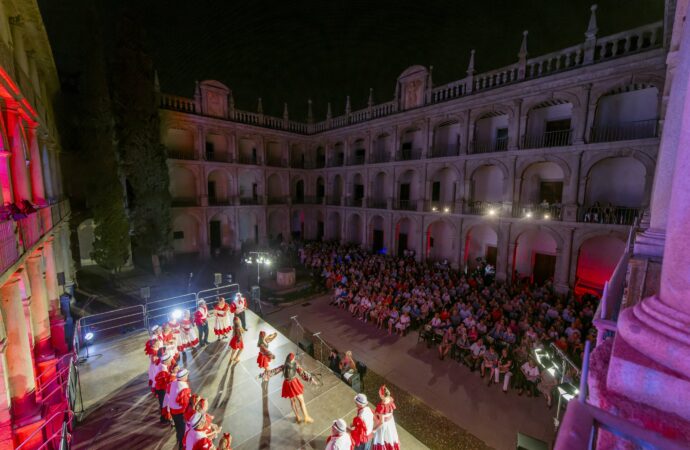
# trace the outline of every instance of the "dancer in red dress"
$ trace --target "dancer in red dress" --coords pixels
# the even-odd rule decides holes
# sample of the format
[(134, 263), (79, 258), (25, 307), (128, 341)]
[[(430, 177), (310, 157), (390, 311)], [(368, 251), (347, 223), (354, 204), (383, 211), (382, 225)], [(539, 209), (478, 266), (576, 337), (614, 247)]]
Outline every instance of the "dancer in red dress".
[(235, 316), (233, 323), (233, 334), (229, 344), (229, 346), (232, 350), (230, 357), (230, 362), (237, 362), (240, 360), (240, 356), (244, 348), (243, 339), (243, 335), (245, 331), (242, 326), (241, 321), (239, 317)]
[(375, 412), (375, 420), (372, 450), (400, 450), (400, 445), (394, 418), (393, 413), (396, 408), (395, 404), (390, 392), (384, 384), (379, 390), (380, 402), (377, 406)]
[(297, 423), (303, 422), (299, 412), (300, 408), (303, 414), (305, 423), (312, 423), (313, 419), (309, 416), (303, 396), (304, 388), (299, 378), (301, 378), (308, 382), (312, 382), (312, 376), (299, 365), (295, 359), (295, 353), (290, 353), (287, 357), (284, 364), (278, 367), (265, 372), (265, 379), (269, 379), (272, 375), (283, 372), (284, 378), (281, 395), (284, 398), (289, 398), (291, 403), (292, 409), (295, 414)]
[(194, 348), (198, 345), (199, 341), (196, 328), (192, 320), (189, 310), (185, 310), (183, 314), (183, 318), (180, 322), (180, 338), (178, 342), (178, 349), (181, 353), (190, 348)]
[(264, 373), (265, 375), (269, 367), (270, 363), (276, 357), (268, 350), (268, 346), (272, 340), (273, 340), (277, 337), (277, 333), (275, 332), (267, 336), (265, 331), (260, 331), (258, 341), (259, 353), (257, 357), (257, 363), (260, 369), (264, 369)]
[(231, 330), (232, 328), (230, 316), (230, 307), (225, 301), (224, 297), (219, 297), (217, 303), (214, 308), (215, 318), (216, 316), (214, 327), (214, 334), (220, 339), (224, 338)]
[(224, 433), (220, 440), (218, 445), (217, 450), (232, 450), (231, 446), (232, 440), (230, 433)]

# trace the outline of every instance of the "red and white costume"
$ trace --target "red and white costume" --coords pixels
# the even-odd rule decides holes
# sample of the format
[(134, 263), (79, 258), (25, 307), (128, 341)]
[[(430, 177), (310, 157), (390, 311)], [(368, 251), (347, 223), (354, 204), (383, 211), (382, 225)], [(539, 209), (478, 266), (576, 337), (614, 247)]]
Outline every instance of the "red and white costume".
[(176, 361), (179, 353), (178, 346), (178, 342), (179, 328), (176, 334), (174, 327), (173, 329), (172, 325), (168, 333), (163, 333), (162, 336), (163, 343), (166, 349), (166, 353), (170, 354)]
[(199, 304), (197, 310), (194, 314), (194, 323), (199, 326), (201, 326), (207, 323), (209, 314), (207, 306), (204, 304)]
[[(353, 419), (351, 429), (351, 437), (355, 446), (367, 443), (373, 438), (374, 420), (374, 414), (371, 409), (366, 403), (366, 397), (360, 394), (354, 399), (357, 403), (357, 414)], [(362, 405), (358, 399), (363, 398)]]
[(212, 440), (208, 436), (207, 429), (190, 429), (185, 433), (185, 437), (183, 443), (185, 450), (209, 450), (214, 448)]
[(353, 450), (354, 447), (354, 443), (350, 435), (347, 431), (346, 423), (341, 419), (337, 419), (333, 424), (331, 428), (331, 435), (327, 438), (325, 450)]
[(239, 314), (243, 312), (247, 309), (247, 301), (245, 297), (243, 296), (236, 296), (233, 300), (233, 301), (230, 305), (230, 309), (231, 313), (235, 314)]
[(149, 378), (148, 384), (151, 389), (155, 394), (155, 377), (157, 373), (157, 367), (159, 363), (159, 358), (155, 354), (150, 356), (150, 363), (148, 371), (148, 380)]
[(195, 325), (189, 318), (181, 319), (180, 326), (180, 338), (178, 344), (178, 349), (180, 352), (185, 350), (189, 348), (193, 348), (197, 346), (199, 342), (198, 333), (196, 329)]
[(214, 326), (214, 334), (217, 336), (224, 336), (228, 334), (232, 329), (232, 325), (231, 314), (229, 305), (225, 302), (221, 303), (217, 303), (214, 308), (216, 318)]
[(242, 350), (244, 347), (243, 340), (243, 336), (244, 330), (240, 324), (235, 323), (233, 326), (232, 337), (228, 346), (234, 350)]
[(268, 369), (271, 361), (276, 357), (268, 350), (269, 343), (267, 342), (266, 335), (265, 331), (261, 331), (259, 335), (258, 348), (259, 346), (259, 353), (257, 357), (257, 363), (260, 368), (264, 369)]
[[(153, 387), (154, 391), (167, 391), (169, 385), (172, 381), (174, 376), (170, 373), (167, 365), (161, 360), (156, 367), (154, 377)], [(165, 406), (165, 400), (164, 398), (160, 413), (162, 418), (170, 419), (167, 408)]]
[(188, 382), (177, 379), (171, 382), (168, 386), (164, 400), (164, 408), (167, 408), (170, 415), (179, 414), (184, 414), (190, 401), (191, 391)]
[(393, 415), (393, 412), (396, 408), (392, 398), (388, 396), (377, 405), (375, 412), (381, 422), (380, 426), (374, 433), (372, 444), (372, 450), (400, 450), (400, 443)]

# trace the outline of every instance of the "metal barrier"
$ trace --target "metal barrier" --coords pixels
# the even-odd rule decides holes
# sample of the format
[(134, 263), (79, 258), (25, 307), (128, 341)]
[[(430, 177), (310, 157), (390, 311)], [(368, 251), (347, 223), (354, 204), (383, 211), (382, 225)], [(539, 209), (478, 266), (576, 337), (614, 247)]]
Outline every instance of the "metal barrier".
[(196, 308), (197, 302), (197, 297), (195, 293), (190, 293), (182, 295), (145, 303), (144, 316), (145, 328), (149, 329), (154, 323), (161, 322), (161, 318), (167, 318), (170, 313), (176, 309), (187, 309)]
[[(69, 410), (66, 410), (57, 412), (44, 421), (43, 425), (28, 436), (15, 450), (29, 450), (56, 449), (69, 449), (70, 434), (68, 425), (71, 421), (73, 417), (73, 412)], [(49, 424), (53, 424), (58, 418), (61, 422), (61, 426), (56, 431), (52, 431), (46, 436), (46, 432)], [(38, 447), (34, 447), (35, 443), (34, 441), (38, 436), (42, 436), (43, 443)]]

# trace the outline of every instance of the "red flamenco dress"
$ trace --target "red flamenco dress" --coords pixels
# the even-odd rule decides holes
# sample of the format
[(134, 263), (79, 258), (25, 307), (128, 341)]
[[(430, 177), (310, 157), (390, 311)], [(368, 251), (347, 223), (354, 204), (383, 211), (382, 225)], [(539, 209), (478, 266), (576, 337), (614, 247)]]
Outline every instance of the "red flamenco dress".
[(284, 378), (281, 395), (284, 398), (293, 398), (303, 394), (304, 390), (303, 384), (301, 383), (300, 378), (302, 371), (294, 359), (290, 362), (285, 364), (282, 369)]
[[(233, 335), (228, 346), (234, 350), (240, 350), (244, 349), (244, 347), (242, 335), (242, 331), (236, 327), (234, 327), (233, 330)], [(261, 355), (261, 352), (258, 354)]]
[(387, 401), (383, 401), (378, 404), (375, 411), (376, 416), (380, 417), (381, 425), (374, 433), (372, 444), (372, 450), (400, 450), (400, 446), (398, 434), (393, 415), (393, 412), (396, 408), (393, 399), (389, 397)]

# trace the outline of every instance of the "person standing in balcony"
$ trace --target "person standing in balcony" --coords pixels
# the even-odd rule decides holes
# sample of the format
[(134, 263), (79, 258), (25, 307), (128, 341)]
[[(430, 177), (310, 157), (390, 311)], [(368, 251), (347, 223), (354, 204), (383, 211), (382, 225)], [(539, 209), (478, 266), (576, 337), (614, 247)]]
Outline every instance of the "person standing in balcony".
[(197, 310), (194, 315), (194, 322), (197, 327), (200, 344), (202, 346), (208, 345), (208, 336), (209, 332), (208, 321), (208, 317), (209, 313), (205, 302), (203, 299), (198, 302)]
[(237, 316), (235, 316), (233, 322), (233, 331), (232, 337), (228, 346), (232, 349), (230, 357), (230, 362), (238, 362), (241, 354), (244, 348), (243, 339), (243, 335), (246, 330), (242, 326), (240, 318)]
[(232, 323), (230, 317), (231, 312), (230, 307), (225, 301), (224, 297), (218, 297), (218, 300), (214, 308), (215, 320), (214, 329), (214, 333), (219, 340), (225, 338), (232, 328)]
[(245, 330), (247, 330), (245, 315), (245, 311), (247, 308), (247, 302), (246, 298), (242, 294), (238, 292), (235, 296), (230, 306), (230, 312), (236, 316), (240, 318), (242, 327)]

